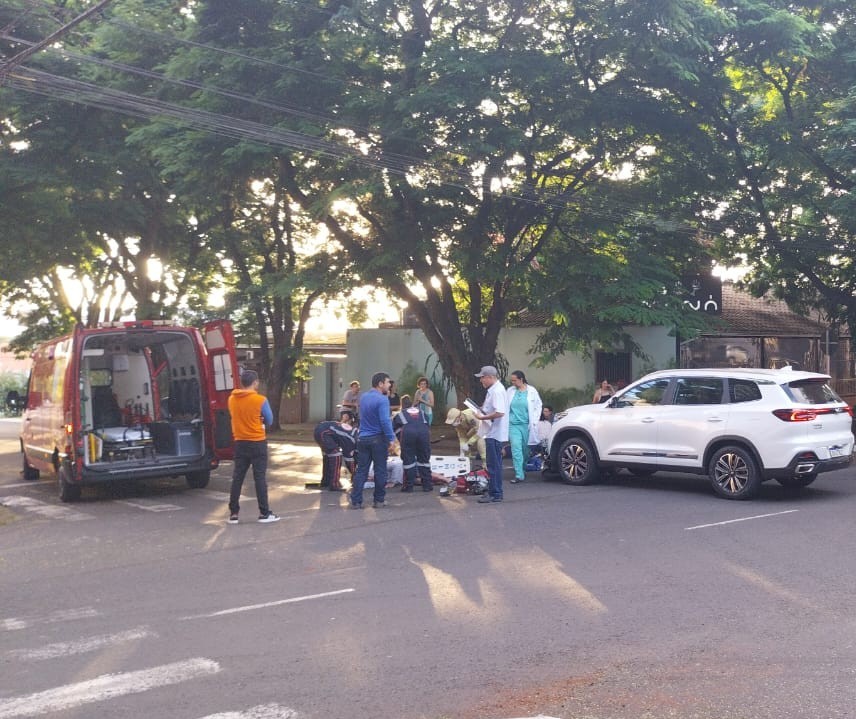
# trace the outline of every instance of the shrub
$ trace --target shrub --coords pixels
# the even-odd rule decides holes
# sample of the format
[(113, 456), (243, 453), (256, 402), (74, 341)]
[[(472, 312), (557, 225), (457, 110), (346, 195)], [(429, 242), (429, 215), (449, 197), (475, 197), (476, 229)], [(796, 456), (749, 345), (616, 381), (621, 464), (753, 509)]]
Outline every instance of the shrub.
[(554, 411), (559, 412), (572, 407), (583, 405), (591, 403), (595, 389), (594, 385), (590, 385), (581, 389), (573, 387), (568, 388), (539, 390), (543, 404), (549, 405), (553, 407)]

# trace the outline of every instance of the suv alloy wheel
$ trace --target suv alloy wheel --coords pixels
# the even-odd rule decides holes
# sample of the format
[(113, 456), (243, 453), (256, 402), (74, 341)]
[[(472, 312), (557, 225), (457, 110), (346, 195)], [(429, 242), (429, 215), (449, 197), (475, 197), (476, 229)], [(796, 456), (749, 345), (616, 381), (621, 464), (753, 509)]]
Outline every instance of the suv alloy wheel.
[(761, 479), (756, 461), (748, 451), (739, 446), (724, 446), (716, 451), (711, 457), (708, 466), (710, 480), (714, 490), (720, 496), (730, 499), (750, 499), (756, 495), (761, 485)]
[(561, 445), (558, 455), (558, 470), (563, 480), (568, 484), (579, 486), (589, 484), (597, 479), (598, 473), (597, 461), (593, 450), (587, 441), (579, 437), (571, 437)]

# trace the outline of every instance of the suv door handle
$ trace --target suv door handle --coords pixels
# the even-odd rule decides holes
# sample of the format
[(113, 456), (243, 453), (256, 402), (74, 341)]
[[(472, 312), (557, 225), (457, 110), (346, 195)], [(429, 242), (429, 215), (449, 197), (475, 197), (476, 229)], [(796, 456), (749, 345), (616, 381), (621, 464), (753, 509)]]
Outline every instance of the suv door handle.
[(646, 417), (641, 419), (642, 424), (643, 423), (652, 423), (656, 420), (655, 419), (654, 417)]
[(707, 418), (707, 421), (713, 423), (718, 423), (724, 421), (722, 417), (716, 416), (712, 416)]

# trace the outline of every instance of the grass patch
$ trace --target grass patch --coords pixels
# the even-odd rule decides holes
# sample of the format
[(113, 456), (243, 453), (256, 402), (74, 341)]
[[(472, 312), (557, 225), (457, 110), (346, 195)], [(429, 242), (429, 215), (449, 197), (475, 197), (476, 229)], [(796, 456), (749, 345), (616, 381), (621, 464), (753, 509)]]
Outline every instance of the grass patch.
[(18, 519), (18, 516), (4, 506), (0, 505), (0, 526), (4, 526), (10, 524)]

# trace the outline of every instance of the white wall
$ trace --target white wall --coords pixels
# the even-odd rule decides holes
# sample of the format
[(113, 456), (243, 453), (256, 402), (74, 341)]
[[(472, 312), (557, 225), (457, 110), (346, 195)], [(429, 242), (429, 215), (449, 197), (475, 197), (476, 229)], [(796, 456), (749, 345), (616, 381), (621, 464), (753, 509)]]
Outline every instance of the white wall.
[[(383, 328), (381, 329), (350, 329), (347, 333), (347, 358), (345, 365), (344, 385), (341, 391), (342, 395), (351, 381), (355, 379), (359, 381), (363, 391), (371, 389), (371, 378), (374, 373), (382, 371), (387, 373), (396, 381), (410, 361), (421, 371), (428, 359), (428, 376), (437, 362), (436, 354), (420, 329), (410, 328)], [(413, 388), (399, 387), (399, 394), (412, 393)]]
[[(369, 389), (372, 374), (378, 371), (385, 371), (396, 380), (410, 360), (421, 372), (428, 359), (428, 375), (436, 363), (436, 354), (419, 328), (383, 328), (379, 329), (350, 329), (347, 334), (347, 355), (341, 395), (353, 379), (359, 380), (364, 390)], [(586, 358), (577, 354), (568, 354), (561, 357), (554, 363), (542, 369), (530, 366), (534, 358), (528, 352), (540, 332), (539, 328), (506, 328), (500, 332), (499, 350), (508, 360), (510, 370), (519, 369), (524, 371), (529, 381), (538, 388), (557, 389), (572, 387), (582, 388), (595, 383), (594, 357)], [(630, 382), (651, 366), (662, 370), (675, 362), (675, 338), (670, 336), (664, 327), (632, 327), (627, 331), (651, 358), (648, 362), (636, 357), (632, 358), (633, 377), (625, 378)], [(399, 388), (399, 393), (410, 392), (413, 388)]]

